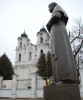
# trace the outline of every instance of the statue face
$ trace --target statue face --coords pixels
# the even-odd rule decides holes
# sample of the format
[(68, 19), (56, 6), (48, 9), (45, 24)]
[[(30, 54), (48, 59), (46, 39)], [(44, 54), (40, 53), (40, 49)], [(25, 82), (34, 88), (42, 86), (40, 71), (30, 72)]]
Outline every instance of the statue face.
[(51, 4), (49, 4), (49, 7), (48, 5), (50, 13), (52, 13), (52, 12), (54, 8), (55, 7)]

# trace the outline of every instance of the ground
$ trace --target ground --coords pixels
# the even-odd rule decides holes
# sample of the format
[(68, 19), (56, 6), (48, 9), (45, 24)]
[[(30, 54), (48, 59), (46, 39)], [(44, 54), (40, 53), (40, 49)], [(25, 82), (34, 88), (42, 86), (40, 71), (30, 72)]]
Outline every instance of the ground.
[(44, 100), (42, 99), (27, 99), (29, 98), (23, 99), (22, 98), (16, 99), (6, 98), (2, 99), (4, 98), (0, 98), (0, 100)]
[[(8, 98), (4, 99), (0, 98), (0, 100), (44, 100), (42, 99), (6, 99)], [(80, 99), (83, 100), (83, 98)]]

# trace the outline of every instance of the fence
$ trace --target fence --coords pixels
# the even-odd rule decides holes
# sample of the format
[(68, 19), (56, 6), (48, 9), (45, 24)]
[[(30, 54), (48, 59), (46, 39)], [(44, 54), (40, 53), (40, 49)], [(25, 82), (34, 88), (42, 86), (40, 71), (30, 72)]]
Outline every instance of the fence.
[[(0, 76), (0, 97), (11, 98), (43, 98), (43, 88), (41, 84), (40, 86), (41, 80), (40, 78), (37, 79), (36, 74), (34, 73), (32, 73), (32, 79), (22, 80), (18, 80), (18, 76), (16, 75), (11, 76), (13, 77), (13, 78), (10, 83), (11, 83), (9, 87), (7, 88), (8, 87), (4, 85), (6, 84), (2, 84), (5, 83), (3, 81), (3, 77)], [(39, 82), (38, 80), (39, 79)], [(29, 83), (30, 82), (32, 83)]]
[[(12, 84), (7, 88), (6, 88), (4, 84), (1, 83), (5, 83), (3, 81), (3, 77), (0, 76), (0, 97), (13, 98), (43, 98), (43, 88), (42, 84), (44, 84), (41, 82), (44, 82), (40, 79), (42, 78), (36, 77), (36, 74), (34, 73), (32, 73), (32, 75), (31, 79), (23, 80), (18, 80), (18, 76), (17, 75), (13, 75), (13, 78), (11, 82), (8, 82)], [(81, 79), (80, 90), (80, 94), (82, 98), (83, 96), (83, 79)], [(79, 73), (81, 74), (82, 77), (83, 75), (83, 71)]]

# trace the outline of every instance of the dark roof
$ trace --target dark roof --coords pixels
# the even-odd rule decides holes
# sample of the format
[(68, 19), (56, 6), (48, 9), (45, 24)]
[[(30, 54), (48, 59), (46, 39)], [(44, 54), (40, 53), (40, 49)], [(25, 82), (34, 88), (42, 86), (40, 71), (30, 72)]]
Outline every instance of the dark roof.
[(40, 33), (42, 30), (43, 32), (47, 32), (45, 28), (44, 27), (40, 29)]
[(21, 34), (21, 37), (27, 37), (27, 35), (24, 30), (24, 33)]

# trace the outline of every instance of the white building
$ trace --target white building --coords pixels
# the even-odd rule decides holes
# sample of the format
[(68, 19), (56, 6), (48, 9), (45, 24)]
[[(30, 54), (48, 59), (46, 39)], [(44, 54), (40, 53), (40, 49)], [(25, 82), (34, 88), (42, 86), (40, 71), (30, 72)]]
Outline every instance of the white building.
[[(24, 33), (19, 37), (18, 37), (17, 41), (18, 41), (16, 49), (16, 59), (14, 69), (15, 72), (18, 76), (18, 86), (16, 86), (20, 89), (24, 89), (31, 88), (31, 83), (32, 79), (31, 74), (32, 73), (36, 71), (36, 64), (38, 60), (38, 59), (42, 53), (46, 53), (45, 54), (49, 51), (50, 51), (49, 39), (49, 35), (45, 28), (43, 28), (45, 27), (41, 28), (39, 32), (37, 32), (37, 43), (35, 45), (30, 42), (30, 40), (24, 30)], [(39, 85), (36, 87), (41, 88), (42, 88), (42, 81), (39, 77), (38, 80), (39, 80), (37, 84)]]

